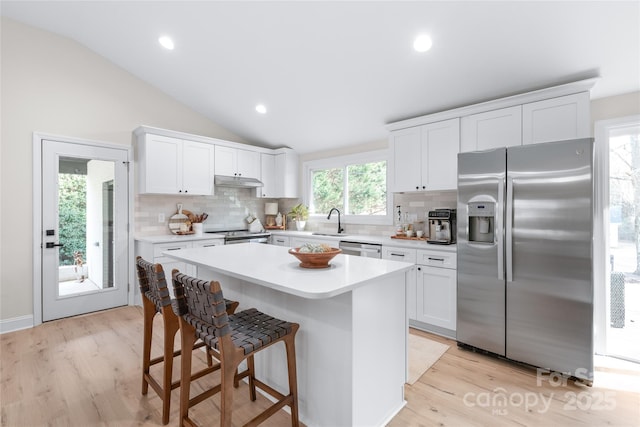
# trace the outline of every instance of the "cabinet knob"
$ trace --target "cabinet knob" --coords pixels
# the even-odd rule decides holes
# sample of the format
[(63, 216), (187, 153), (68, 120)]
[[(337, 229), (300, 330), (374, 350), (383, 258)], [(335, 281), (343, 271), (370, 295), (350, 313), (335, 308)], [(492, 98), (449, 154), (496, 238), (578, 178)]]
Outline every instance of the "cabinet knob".
[(419, 186), (416, 186), (416, 190), (419, 190)]
[(426, 189), (426, 185), (425, 187), (423, 184), (422, 189)]

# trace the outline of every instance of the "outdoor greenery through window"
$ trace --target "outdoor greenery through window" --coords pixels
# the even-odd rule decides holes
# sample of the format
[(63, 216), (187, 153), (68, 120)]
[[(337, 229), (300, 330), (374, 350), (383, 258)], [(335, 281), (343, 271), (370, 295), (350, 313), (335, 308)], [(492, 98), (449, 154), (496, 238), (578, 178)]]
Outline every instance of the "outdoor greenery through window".
[(311, 214), (326, 215), (333, 208), (337, 208), (346, 216), (356, 216), (361, 219), (367, 217), (386, 217), (388, 213), (387, 188), (387, 161), (382, 154), (377, 154), (358, 159), (349, 157), (331, 159), (315, 162), (310, 162), (307, 166), (309, 187), (309, 206)]
[(60, 249), (59, 254), (60, 258), (59, 265), (74, 265), (74, 252), (78, 251), (86, 255), (86, 196), (87, 190), (86, 179), (86, 175), (59, 173), (59, 228), (60, 242), (65, 244)]

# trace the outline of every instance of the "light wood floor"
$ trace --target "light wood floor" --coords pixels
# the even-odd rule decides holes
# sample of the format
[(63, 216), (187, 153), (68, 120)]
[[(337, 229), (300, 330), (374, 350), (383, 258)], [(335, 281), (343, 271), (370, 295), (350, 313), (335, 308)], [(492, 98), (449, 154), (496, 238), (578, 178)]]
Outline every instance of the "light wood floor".
[[(37, 327), (0, 336), (0, 376), (1, 426), (161, 426), (161, 401), (151, 390), (147, 396), (140, 395), (140, 356), (142, 329), (142, 310), (136, 306), (116, 309), (47, 323)], [(407, 405), (389, 424), (394, 427), (407, 426), (640, 426), (640, 369), (637, 365), (614, 364), (597, 370), (593, 388), (571, 384), (557, 385), (544, 381), (538, 386), (535, 370), (457, 348), (455, 342), (413, 330), (413, 332), (450, 345), (450, 349), (414, 385), (405, 387)], [(250, 402), (246, 385), (242, 384), (235, 395), (234, 426), (247, 421), (267, 404), (266, 399), (260, 395), (257, 402)], [(216, 396), (192, 409), (193, 417), (203, 425), (218, 425), (219, 400)], [(265, 426), (289, 426), (289, 415), (281, 411), (266, 422)], [(179, 389), (173, 391), (170, 425), (177, 425)], [(161, 325), (157, 316), (154, 343), (160, 343)], [(158, 355), (161, 347), (155, 346), (153, 354)], [(496, 400), (495, 396), (503, 396), (505, 400)]]

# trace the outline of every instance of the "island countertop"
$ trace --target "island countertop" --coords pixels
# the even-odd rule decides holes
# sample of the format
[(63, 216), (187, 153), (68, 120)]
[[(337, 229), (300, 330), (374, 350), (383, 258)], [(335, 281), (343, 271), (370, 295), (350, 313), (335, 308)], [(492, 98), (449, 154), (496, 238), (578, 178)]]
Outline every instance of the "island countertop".
[(167, 251), (163, 254), (207, 269), (245, 280), (286, 293), (309, 299), (330, 298), (355, 289), (374, 279), (409, 270), (413, 267), (413, 264), (399, 261), (376, 259), (339, 254), (331, 260), (329, 268), (317, 269), (300, 268), (298, 259), (288, 253), (288, 248), (262, 244), (245, 243), (241, 244)]

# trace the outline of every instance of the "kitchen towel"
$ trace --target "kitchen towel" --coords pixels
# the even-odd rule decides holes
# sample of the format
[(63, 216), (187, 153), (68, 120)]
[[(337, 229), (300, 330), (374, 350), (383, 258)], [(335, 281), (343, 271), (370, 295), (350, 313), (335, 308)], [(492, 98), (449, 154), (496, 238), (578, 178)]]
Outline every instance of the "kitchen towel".
[(440, 358), (449, 348), (449, 346), (441, 343), (430, 340), (421, 336), (409, 333), (409, 371), (407, 380), (407, 384), (413, 384)]

